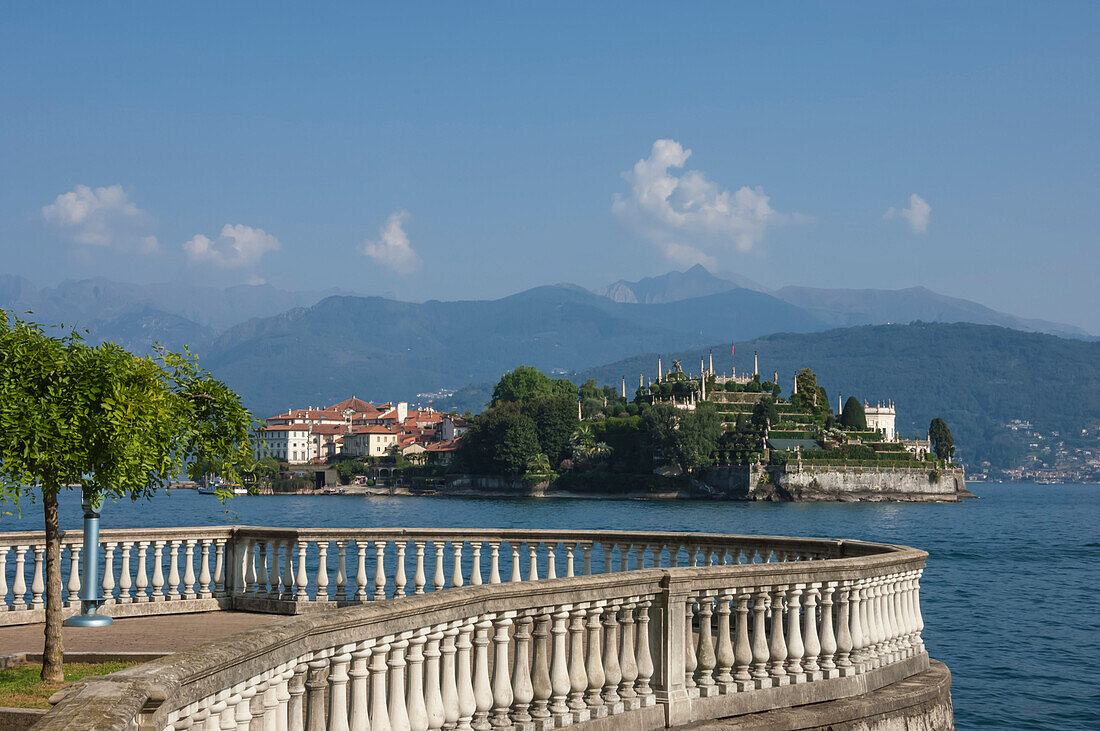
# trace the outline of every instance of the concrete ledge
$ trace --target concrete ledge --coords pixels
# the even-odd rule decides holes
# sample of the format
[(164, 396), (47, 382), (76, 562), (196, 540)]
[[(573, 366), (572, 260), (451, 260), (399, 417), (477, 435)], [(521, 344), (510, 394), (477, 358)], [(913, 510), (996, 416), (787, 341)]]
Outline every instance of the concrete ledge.
[(943, 664), (933, 660), (925, 671), (864, 694), (848, 698), (695, 723), (680, 728), (711, 731), (772, 731), (778, 729), (805, 731), (938, 731), (954, 729), (950, 689), (951, 679), (949, 669)]
[[(119, 604), (119, 603), (106, 604), (100, 608), (99, 613), (114, 618), (121, 618), (168, 614), (198, 613), (230, 608), (231, 603), (228, 598), (193, 599)], [(0, 627), (45, 623), (45, 608), (30, 610), (0, 611)], [(80, 613), (80, 606), (68, 606), (63, 608), (62, 615), (66, 618)]]

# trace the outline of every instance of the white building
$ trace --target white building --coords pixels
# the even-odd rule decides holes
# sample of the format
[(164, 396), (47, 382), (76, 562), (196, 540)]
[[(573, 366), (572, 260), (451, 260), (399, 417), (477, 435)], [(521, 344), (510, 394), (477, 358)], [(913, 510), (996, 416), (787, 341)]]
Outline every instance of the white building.
[(892, 402), (879, 402), (877, 406), (868, 406), (865, 401), (864, 405), (867, 427), (870, 431), (877, 431), (881, 433), (885, 441), (894, 441), (897, 435), (895, 426), (896, 416), (896, 411)]
[(389, 449), (397, 444), (400, 432), (380, 425), (353, 426), (352, 431), (343, 437), (343, 454), (355, 457), (362, 457), (369, 456), (378, 457), (386, 455)]

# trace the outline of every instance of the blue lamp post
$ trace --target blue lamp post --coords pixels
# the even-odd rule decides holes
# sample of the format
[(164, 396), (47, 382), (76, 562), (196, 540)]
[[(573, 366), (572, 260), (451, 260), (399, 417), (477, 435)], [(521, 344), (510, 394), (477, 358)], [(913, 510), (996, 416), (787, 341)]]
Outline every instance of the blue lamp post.
[(82, 565), (81, 588), (79, 596), (81, 603), (81, 613), (65, 620), (63, 624), (70, 627), (99, 627), (113, 624), (113, 620), (108, 616), (97, 614), (98, 610), (104, 601), (100, 596), (98, 577), (99, 515), (93, 502), (89, 491), (86, 486), (82, 491), (83, 523), (83, 544), (84, 560)]

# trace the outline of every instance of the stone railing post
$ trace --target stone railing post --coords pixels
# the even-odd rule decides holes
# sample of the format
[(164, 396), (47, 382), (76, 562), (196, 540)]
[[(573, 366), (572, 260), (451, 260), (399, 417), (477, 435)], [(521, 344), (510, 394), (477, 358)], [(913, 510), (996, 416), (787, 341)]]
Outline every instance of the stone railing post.
[[(691, 582), (672, 579), (658, 595), (649, 611), (649, 619), (654, 623), (656, 630), (654, 638), (657, 650), (655, 661), (655, 695), (657, 703), (665, 706), (665, 723), (669, 726), (681, 725), (690, 721), (690, 696), (685, 681), (686, 669), (686, 656), (692, 643), (687, 631), (688, 603), (692, 601), (690, 596)], [(641, 640), (641, 628), (639, 628), (639, 640)]]

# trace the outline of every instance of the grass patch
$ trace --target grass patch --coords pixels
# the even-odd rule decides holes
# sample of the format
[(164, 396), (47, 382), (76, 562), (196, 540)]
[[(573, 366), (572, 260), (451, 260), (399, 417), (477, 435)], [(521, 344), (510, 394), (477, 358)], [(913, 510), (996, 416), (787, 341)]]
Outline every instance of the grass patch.
[(0, 670), (0, 706), (24, 708), (49, 708), (48, 698), (58, 690), (73, 682), (88, 676), (103, 675), (111, 673), (139, 664), (135, 662), (119, 662), (87, 663), (69, 662), (64, 664), (64, 683), (45, 683), (40, 679), (41, 665), (28, 663)]

